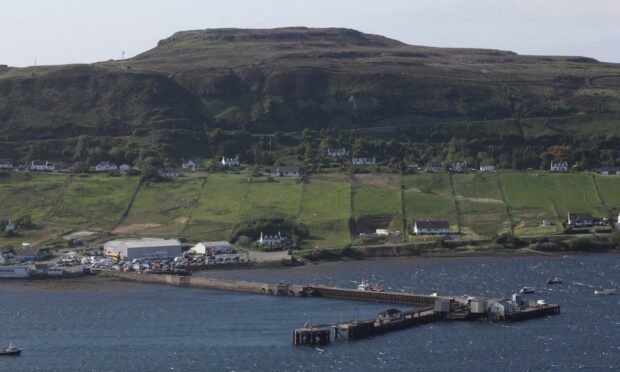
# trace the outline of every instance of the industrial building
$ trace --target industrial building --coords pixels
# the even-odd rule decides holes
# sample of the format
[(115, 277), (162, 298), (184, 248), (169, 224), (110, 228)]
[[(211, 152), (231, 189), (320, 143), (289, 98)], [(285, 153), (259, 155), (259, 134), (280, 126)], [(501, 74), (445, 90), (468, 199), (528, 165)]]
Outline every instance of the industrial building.
[(104, 248), (104, 253), (109, 256), (117, 257), (124, 260), (143, 259), (151, 259), (172, 258), (182, 255), (182, 243), (177, 239), (141, 238), (143, 239), (133, 239), (115, 240), (105, 243)]

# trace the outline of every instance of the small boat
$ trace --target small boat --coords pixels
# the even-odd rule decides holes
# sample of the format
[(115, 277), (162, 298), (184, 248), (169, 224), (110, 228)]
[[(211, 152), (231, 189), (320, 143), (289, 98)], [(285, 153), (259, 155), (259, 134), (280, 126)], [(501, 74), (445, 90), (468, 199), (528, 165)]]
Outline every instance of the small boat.
[(9, 345), (1, 349), (0, 350), (0, 356), (4, 355), (7, 356), (16, 356), (20, 354), (22, 350), (22, 349), (15, 347), (10, 341)]
[(599, 288), (594, 291), (595, 295), (615, 295), (616, 293), (616, 289), (611, 288), (607, 289)]
[(535, 288), (531, 287), (524, 287), (519, 290), (519, 293), (524, 294), (531, 294), (535, 293)]
[(365, 281), (363, 281), (358, 285), (357, 289), (361, 291), (365, 291), (382, 292), (384, 291), (384, 287), (383, 285), (371, 284)]
[(546, 283), (549, 284), (562, 284), (562, 279), (558, 277), (551, 277), (553, 278), (549, 278)]

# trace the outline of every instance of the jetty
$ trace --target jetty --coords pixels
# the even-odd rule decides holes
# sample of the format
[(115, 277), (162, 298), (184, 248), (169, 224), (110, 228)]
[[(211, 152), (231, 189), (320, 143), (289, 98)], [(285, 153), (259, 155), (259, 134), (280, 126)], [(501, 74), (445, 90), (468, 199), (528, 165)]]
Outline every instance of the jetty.
[(110, 271), (101, 271), (102, 274), (139, 282), (224, 290), (275, 296), (310, 297), (319, 297), (409, 306), (417, 309), (402, 311), (396, 308), (390, 308), (378, 314), (376, 318), (360, 320), (353, 320), (321, 325), (309, 325), (293, 330), (293, 344), (301, 346), (323, 346), (340, 339), (351, 341), (438, 321), (462, 321), (485, 320), (497, 322), (506, 322), (519, 321), (556, 314), (560, 314), (560, 305), (534, 301), (527, 301), (521, 294), (514, 294), (511, 299), (468, 298), (456, 296), (440, 296), (393, 292), (377, 292), (317, 285), (277, 284), (195, 277), (145, 273)]

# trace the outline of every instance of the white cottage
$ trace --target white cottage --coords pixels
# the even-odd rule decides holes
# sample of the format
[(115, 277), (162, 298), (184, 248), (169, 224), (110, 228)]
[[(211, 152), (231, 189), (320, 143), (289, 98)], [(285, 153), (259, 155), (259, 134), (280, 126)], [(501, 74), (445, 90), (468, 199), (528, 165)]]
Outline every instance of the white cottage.
[(481, 165), (480, 167), (480, 171), (483, 172), (496, 172), (496, 167), (493, 165)]
[(568, 162), (564, 161), (560, 161), (558, 162), (552, 161), (550, 167), (550, 171), (553, 172), (567, 172), (568, 170)]
[(344, 147), (342, 148), (328, 148), (327, 153), (328, 156), (333, 157), (341, 157), (346, 155), (347, 153), (346, 149)]
[(95, 170), (98, 172), (105, 172), (114, 171), (118, 170), (118, 166), (113, 163), (109, 161), (103, 161), (96, 165)]
[(370, 158), (362, 157), (353, 157), (352, 159), (352, 163), (355, 165), (375, 165), (376, 163), (376, 158), (374, 157)]
[(173, 179), (179, 177), (180, 173), (178, 170), (168, 169), (161, 169), (160, 171), (159, 169), (159, 174), (162, 178)]
[(32, 171), (51, 171), (49, 172), (55, 171), (55, 165), (52, 164), (47, 161), (45, 161), (33, 160), (28, 168)]
[(426, 235), (429, 234), (450, 234), (450, 225), (448, 221), (440, 220), (422, 220), (420, 221), (415, 221), (414, 228), (414, 234)]
[(227, 167), (238, 167), (240, 164), (239, 157), (237, 156), (233, 158), (228, 158), (224, 156), (223, 155), (221, 162), (220, 162), (222, 166)]
[(273, 168), (270, 173), (271, 178), (272, 177), (299, 177), (300, 175), (300, 171), (299, 167), (295, 166), (279, 166), (274, 168)]
[(0, 159), (0, 169), (13, 169), (14, 167), (12, 161), (8, 159)]
[(265, 235), (261, 231), (260, 239), (256, 242), (261, 246), (265, 246), (271, 248), (282, 248), (288, 245), (288, 238), (284, 236), (279, 232), (273, 235)]
[(182, 166), (183, 169), (189, 170), (193, 171), (198, 170), (203, 168), (202, 163), (199, 159), (191, 159), (183, 161)]
[(119, 166), (119, 170), (122, 172), (128, 172), (131, 168), (132, 167), (128, 164), (123, 164)]

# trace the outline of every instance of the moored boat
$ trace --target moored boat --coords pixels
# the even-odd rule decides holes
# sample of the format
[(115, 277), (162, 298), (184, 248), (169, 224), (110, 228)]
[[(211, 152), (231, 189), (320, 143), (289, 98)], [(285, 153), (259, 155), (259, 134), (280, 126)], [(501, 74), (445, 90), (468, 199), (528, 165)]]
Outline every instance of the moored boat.
[(10, 341), (9, 345), (4, 347), (5, 348), (0, 349), (0, 355), (11, 356), (16, 356), (20, 354), (22, 350), (21, 348), (18, 348), (13, 345)]
[(549, 278), (546, 283), (549, 284), (562, 284), (562, 279), (558, 277), (551, 277), (553, 278)]
[(531, 287), (524, 287), (519, 290), (519, 293), (524, 294), (531, 294), (535, 293), (535, 288)]
[(383, 285), (371, 284), (365, 281), (363, 281), (358, 285), (357, 289), (361, 291), (365, 291), (382, 292), (384, 291), (384, 287)]
[(616, 293), (616, 289), (610, 288), (606, 289), (600, 288), (594, 291), (595, 295), (615, 295)]

